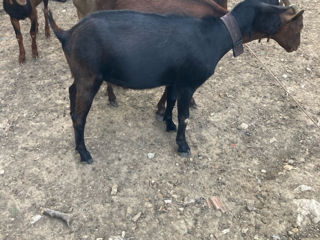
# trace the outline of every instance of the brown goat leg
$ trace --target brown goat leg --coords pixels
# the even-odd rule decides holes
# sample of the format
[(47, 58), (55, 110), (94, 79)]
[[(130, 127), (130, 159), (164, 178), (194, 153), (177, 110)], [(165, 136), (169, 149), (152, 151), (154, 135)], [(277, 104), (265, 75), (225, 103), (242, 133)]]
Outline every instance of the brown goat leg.
[(33, 11), (30, 17), (31, 23), (30, 34), (32, 41), (32, 54), (34, 59), (38, 58), (38, 53), (36, 40), (36, 36), (37, 20), (37, 13), (36, 9), (33, 9)]
[(114, 95), (112, 84), (108, 82), (107, 83), (107, 92), (109, 100), (109, 103), (114, 107), (118, 107), (118, 105), (115, 94)]
[(92, 158), (90, 154), (85, 145), (84, 134), (85, 126), (87, 115), (90, 109), (95, 95), (101, 86), (102, 80), (93, 76), (85, 77), (89, 75), (85, 74), (85, 75), (80, 77), (79, 79), (75, 79), (75, 83), (69, 88), (70, 106), (71, 112), (71, 116), (73, 123), (74, 131), (75, 135), (76, 149), (79, 153), (81, 158), (81, 161), (90, 164), (93, 162)]
[(19, 20), (15, 19), (10, 17), (11, 22), (13, 26), (15, 32), (19, 47), (19, 60), (18, 60), (20, 64), (24, 63), (25, 61), (25, 51), (23, 43), (23, 39), (20, 28)]
[(45, 35), (48, 39), (50, 36), (50, 31), (48, 17), (48, 0), (43, 0), (44, 6), (43, 13), (44, 11), (45, 23)]

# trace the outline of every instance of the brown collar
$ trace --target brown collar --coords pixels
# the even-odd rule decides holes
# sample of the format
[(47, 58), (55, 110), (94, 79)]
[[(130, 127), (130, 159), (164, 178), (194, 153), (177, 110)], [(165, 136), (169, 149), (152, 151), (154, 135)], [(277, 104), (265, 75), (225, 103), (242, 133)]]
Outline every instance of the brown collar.
[(233, 53), (234, 57), (236, 57), (243, 53), (242, 37), (239, 26), (236, 20), (232, 14), (230, 13), (228, 13), (222, 17), (221, 18), (221, 19), (225, 25), (229, 32), (231, 36), (233, 43)]

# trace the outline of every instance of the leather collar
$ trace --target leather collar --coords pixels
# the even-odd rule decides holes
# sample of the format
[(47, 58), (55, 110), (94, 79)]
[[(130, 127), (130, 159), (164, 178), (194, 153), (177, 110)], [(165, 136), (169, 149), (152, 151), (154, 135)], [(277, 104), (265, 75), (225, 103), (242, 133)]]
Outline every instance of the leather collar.
[(236, 57), (243, 53), (243, 46), (242, 37), (239, 26), (236, 20), (232, 14), (230, 13), (228, 13), (222, 17), (221, 18), (221, 19), (225, 25), (228, 30), (233, 42), (233, 56)]

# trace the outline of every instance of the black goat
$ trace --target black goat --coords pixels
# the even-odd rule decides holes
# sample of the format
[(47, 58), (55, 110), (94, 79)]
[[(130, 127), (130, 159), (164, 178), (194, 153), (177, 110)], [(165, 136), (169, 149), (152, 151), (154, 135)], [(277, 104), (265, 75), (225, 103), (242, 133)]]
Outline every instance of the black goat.
[(13, 26), (15, 32), (19, 47), (19, 64), (24, 63), (25, 59), (25, 51), (23, 43), (23, 38), (21, 33), (19, 21), (29, 17), (31, 21), (30, 33), (32, 41), (32, 52), (33, 58), (38, 58), (38, 53), (36, 41), (36, 34), (38, 31), (38, 20), (36, 7), (43, 1), (44, 5), (45, 25), (45, 33), (46, 37), (50, 37), (50, 32), (47, 14), (48, 10), (48, 0), (3, 0), (3, 5), (4, 9), (10, 17), (11, 22)]
[[(172, 111), (177, 99), (178, 111), (178, 130), (176, 139), (179, 153), (184, 156), (190, 156), (190, 150), (185, 137), (185, 132), (189, 116), (189, 106), (190, 100), (195, 90), (213, 74), (217, 63), (234, 45), (230, 34), (222, 20), (214, 17), (196, 18), (184, 16), (167, 16), (127, 11), (101, 11), (90, 15), (84, 18), (68, 31), (64, 31), (57, 26), (49, 11), (49, 22), (55, 34), (60, 41), (75, 82), (69, 87), (71, 116), (75, 133), (76, 149), (80, 154), (81, 160), (88, 163), (92, 163), (92, 158), (85, 145), (84, 134), (86, 119), (95, 95), (104, 80), (125, 87), (135, 89), (146, 89), (165, 85), (167, 89), (167, 106), (164, 117), (168, 131), (176, 130), (176, 126), (172, 120)], [(283, 7), (267, 4), (257, 0), (246, 0), (237, 5), (231, 12), (238, 24), (242, 37), (252, 32), (259, 33), (263, 36), (276, 34), (291, 21), (296, 21), (302, 18), (303, 11), (297, 13), (293, 8)], [(299, 31), (294, 33), (294, 39), (290, 35), (291, 46), (286, 48), (287, 51), (293, 51), (297, 49), (300, 43), (301, 24)]]

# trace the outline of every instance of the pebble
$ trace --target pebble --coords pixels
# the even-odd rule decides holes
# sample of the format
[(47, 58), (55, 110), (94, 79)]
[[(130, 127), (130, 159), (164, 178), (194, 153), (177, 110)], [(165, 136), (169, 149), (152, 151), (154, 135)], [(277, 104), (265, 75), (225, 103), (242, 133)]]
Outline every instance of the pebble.
[(311, 68), (307, 67), (306, 70), (309, 72), (311, 72)]
[(167, 204), (171, 204), (172, 202), (172, 200), (171, 199), (167, 199), (163, 201)]
[(272, 240), (281, 240), (281, 237), (278, 235), (272, 235)]
[(287, 78), (289, 76), (287, 74), (283, 74), (282, 76), (283, 78)]
[(226, 234), (230, 232), (230, 229), (225, 229), (221, 231), (223, 232), (221, 233)]
[(2, 169), (0, 169), (0, 175), (3, 175), (4, 174), (4, 170)]
[(148, 152), (147, 157), (150, 159), (154, 158), (155, 154), (156, 153), (149, 153)]
[(41, 215), (37, 215), (33, 217), (31, 223), (32, 224), (34, 224), (40, 220), (42, 216)]
[(135, 215), (132, 219), (133, 222), (137, 222), (140, 217), (141, 217), (142, 213), (143, 212), (139, 212), (139, 213)]
[(118, 190), (118, 186), (116, 183), (114, 186), (113, 184), (111, 191), (111, 195), (114, 196), (117, 194)]
[(289, 164), (294, 164), (294, 160), (290, 159), (288, 161)]
[(246, 234), (247, 233), (249, 229), (248, 228), (244, 228), (241, 230), (242, 234)]
[(266, 173), (267, 171), (265, 169), (261, 169), (261, 173)]
[(103, 238), (96, 238), (96, 240), (103, 240)]
[(293, 202), (297, 205), (297, 209), (298, 215), (297, 213), (297, 218), (296, 222), (297, 226), (301, 226), (306, 225), (308, 224), (308, 220), (311, 219), (311, 221), (315, 224), (319, 223), (320, 221), (320, 203), (317, 201), (313, 199), (295, 199)]
[(270, 139), (270, 143), (273, 143), (277, 141), (277, 139), (273, 137), (273, 138)]
[(242, 123), (239, 127), (239, 129), (245, 130), (248, 129), (249, 125), (245, 123)]
[(286, 166), (285, 164), (283, 168), (288, 171), (292, 170), (293, 168), (293, 166), (288, 164), (286, 164)]
[(294, 193), (299, 193), (307, 191), (311, 191), (312, 189), (312, 187), (305, 185), (302, 185), (298, 186), (298, 187), (294, 189)]

